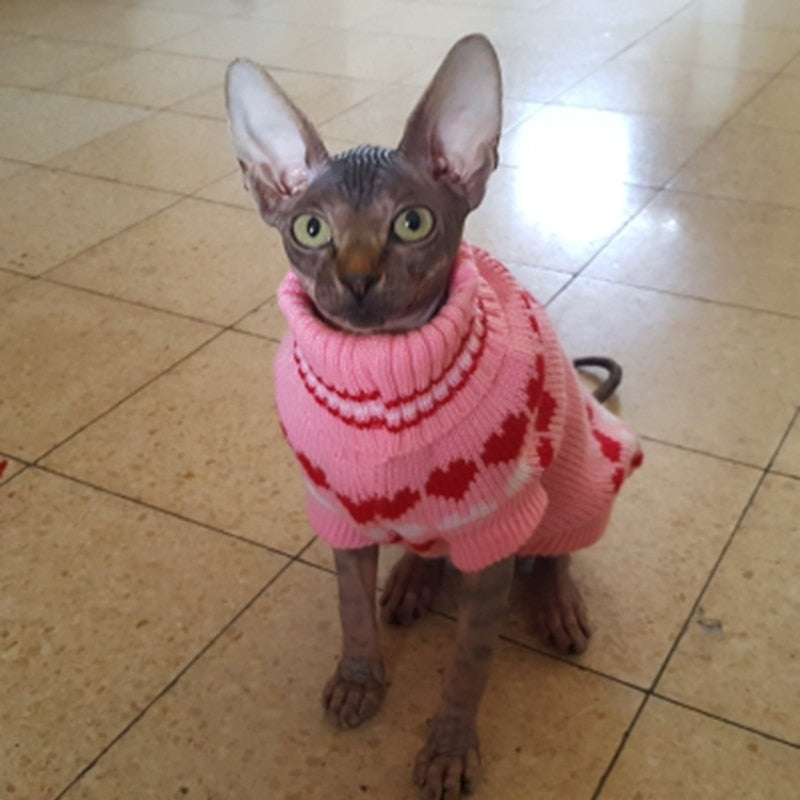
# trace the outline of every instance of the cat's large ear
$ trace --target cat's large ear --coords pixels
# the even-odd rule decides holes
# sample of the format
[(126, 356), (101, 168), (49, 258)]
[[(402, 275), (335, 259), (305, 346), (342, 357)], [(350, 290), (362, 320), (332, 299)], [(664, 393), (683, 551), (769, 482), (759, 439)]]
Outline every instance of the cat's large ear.
[(280, 221), (282, 213), (295, 197), (304, 191), (328, 161), (328, 152), (313, 126), (265, 71), (253, 62), (241, 58), (229, 66), (226, 78), (226, 102), (235, 149), (243, 174), (246, 188), (253, 194), (264, 220), (273, 225)]
[(502, 119), (501, 78), (497, 55), (487, 38), (477, 34), (463, 38), (452, 47), (410, 117), (398, 148), (406, 157), (439, 180), (449, 182), (466, 200), (471, 210), (482, 200), (488, 177), (497, 165), (497, 149)]

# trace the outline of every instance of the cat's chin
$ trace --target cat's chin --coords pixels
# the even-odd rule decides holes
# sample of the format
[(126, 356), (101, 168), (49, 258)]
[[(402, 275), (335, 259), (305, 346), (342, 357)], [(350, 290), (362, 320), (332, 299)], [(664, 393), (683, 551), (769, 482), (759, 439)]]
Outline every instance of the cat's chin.
[(391, 319), (377, 320), (373, 318), (355, 319), (340, 318), (327, 315), (317, 307), (317, 312), (320, 319), (331, 327), (337, 330), (358, 335), (380, 334), (403, 334), (421, 328), (435, 317), (444, 302), (442, 298), (438, 298), (428, 306)]

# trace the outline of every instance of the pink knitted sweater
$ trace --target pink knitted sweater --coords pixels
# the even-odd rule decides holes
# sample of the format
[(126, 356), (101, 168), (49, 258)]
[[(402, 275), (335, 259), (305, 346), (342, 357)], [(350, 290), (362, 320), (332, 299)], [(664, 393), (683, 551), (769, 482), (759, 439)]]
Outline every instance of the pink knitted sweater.
[(546, 313), (500, 264), (482, 250), (463, 243), (453, 272), (448, 300), (436, 316), (421, 328), (407, 333), (355, 335), (334, 330), (320, 320), (296, 276), (288, 274), (279, 290), (279, 304), (291, 327), (275, 361), (276, 401), (284, 433), (304, 472), (311, 526), (335, 548), (357, 548), (376, 543), (401, 543), (425, 557), (448, 555), (458, 569), (473, 572), (512, 554), (551, 556), (592, 545), (604, 531), (614, 498), (625, 478), (643, 460), (637, 438), (580, 387), (573, 366), (559, 345)]

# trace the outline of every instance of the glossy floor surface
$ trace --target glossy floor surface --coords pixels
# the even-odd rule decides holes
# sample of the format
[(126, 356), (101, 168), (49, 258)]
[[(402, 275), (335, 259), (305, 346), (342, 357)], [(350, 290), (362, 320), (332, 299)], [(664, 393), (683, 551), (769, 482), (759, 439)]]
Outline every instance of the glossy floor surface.
[(800, 773), (800, 4), (793, 0), (479, 0), (441, 3), (388, 0), (2, 0), (0, 21), (0, 796), (28, 800), (213, 798), (217, 800), (413, 798), (410, 767), (434, 703), (454, 628), (450, 588), (435, 613), (410, 630), (382, 629), (391, 686), (381, 717), (355, 733), (335, 733), (323, 720), (318, 697), (339, 650), (332, 560), (305, 522), (301, 479), (282, 441), (273, 409), (270, 364), (283, 328), (273, 297), (286, 264), (275, 235), (260, 222), (240, 184), (224, 118), (221, 84), (227, 60), (245, 54), (269, 65), (336, 150), (361, 141), (390, 145), (441, 56), (458, 36), (479, 29), (492, 37), (500, 53), (507, 92), (501, 163), (483, 205), (469, 221), (468, 235), (503, 259), (549, 308), (570, 354), (609, 353), (625, 364), (626, 380), (613, 406), (645, 439), (646, 465), (625, 487), (604, 540), (574, 559), (596, 632), (586, 656), (560, 660), (532, 636), (524, 574), (519, 577), (480, 721), (485, 775), (477, 799), (798, 798)]

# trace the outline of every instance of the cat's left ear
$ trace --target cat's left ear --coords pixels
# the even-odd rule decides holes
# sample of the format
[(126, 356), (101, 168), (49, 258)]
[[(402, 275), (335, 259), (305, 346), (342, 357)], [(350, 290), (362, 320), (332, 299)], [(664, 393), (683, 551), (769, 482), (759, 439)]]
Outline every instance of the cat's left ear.
[(229, 65), (226, 78), (226, 103), (237, 157), (243, 173), (245, 185), (254, 197), (264, 220), (273, 225), (279, 224), (284, 213), (328, 163), (328, 153), (315, 129), (266, 71), (251, 61), (240, 59)]
[(409, 119), (398, 149), (410, 160), (437, 179), (448, 183), (465, 198), (471, 210), (481, 202), (489, 175), (497, 166), (497, 147), (500, 135), (502, 112), (502, 94), (500, 68), (494, 49), (486, 37), (477, 34), (460, 39), (448, 53)]

